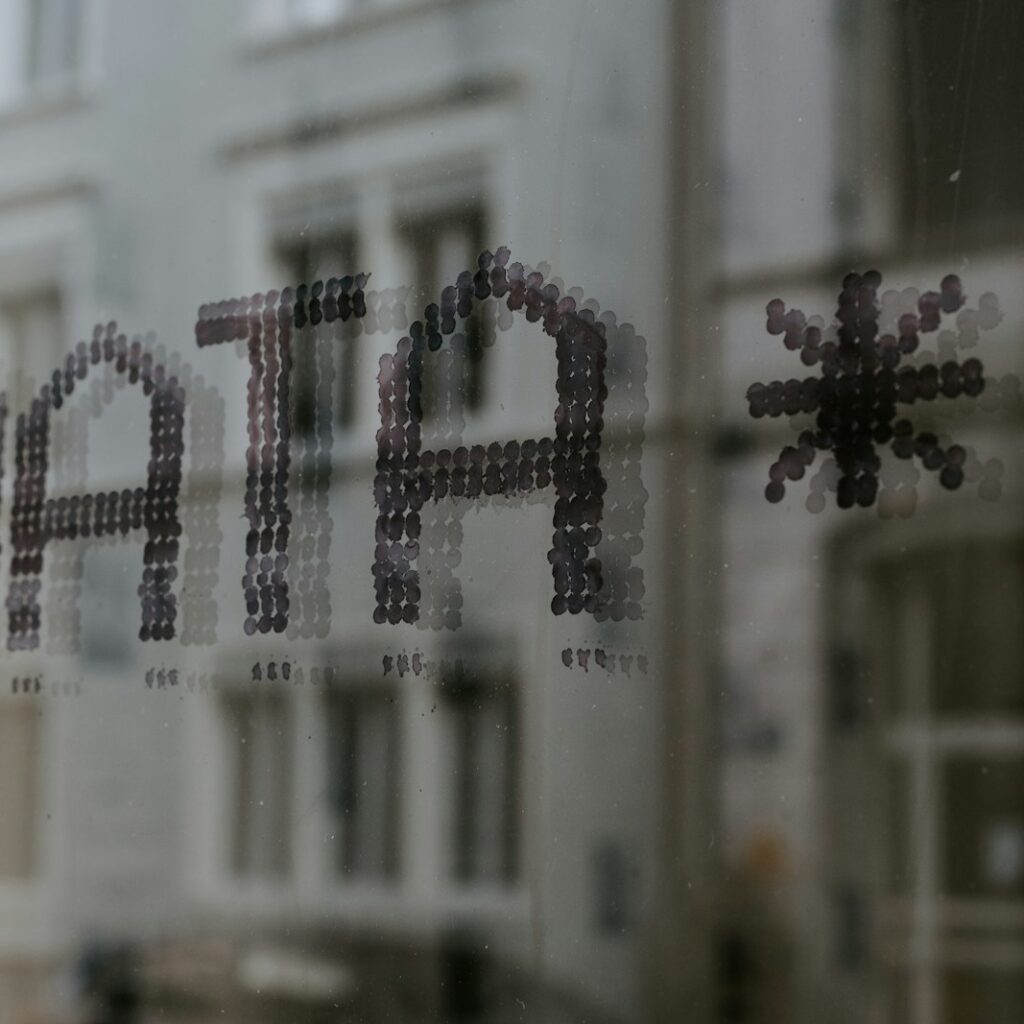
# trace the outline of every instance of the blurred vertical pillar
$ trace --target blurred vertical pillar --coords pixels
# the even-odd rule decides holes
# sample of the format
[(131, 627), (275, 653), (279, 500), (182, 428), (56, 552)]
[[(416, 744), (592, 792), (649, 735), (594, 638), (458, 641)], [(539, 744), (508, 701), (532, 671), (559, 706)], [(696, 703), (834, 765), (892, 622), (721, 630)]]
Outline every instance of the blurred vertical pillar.
[(708, 1024), (718, 1019), (716, 988), (716, 842), (718, 708), (714, 698), (718, 635), (718, 503), (715, 493), (712, 428), (718, 399), (718, 351), (713, 327), (713, 284), (717, 276), (717, 148), (714, 129), (716, 95), (714, 71), (719, 65), (711, 0), (665, 0), (668, 82), (668, 205), (667, 299), (670, 309), (664, 340), (672, 396), (666, 436), (658, 446), (666, 507), (663, 534), (656, 539), (658, 554), (671, 564), (663, 579), (662, 717), (655, 880), (646, 959), (648, 1004), (646, 1018), (656, 1024)]

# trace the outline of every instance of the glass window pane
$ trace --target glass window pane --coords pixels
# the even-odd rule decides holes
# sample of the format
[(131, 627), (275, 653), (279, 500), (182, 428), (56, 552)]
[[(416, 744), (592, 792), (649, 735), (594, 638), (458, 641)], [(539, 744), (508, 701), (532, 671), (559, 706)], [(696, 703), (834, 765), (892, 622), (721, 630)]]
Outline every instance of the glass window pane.
[[(461, 422), (463, 414), (480, 408), (486, 395), (486, 349), (493, 342), (494, 330), (480, 310), (475, 308), (460, 324), (449, 347), (437, 353), (428, 353), (423, 360), (421, 401), (424, 418), (437, 426), (443, 423), (450, 430)], [(411, 219), (403, 225), (416, 276), (414, 294), (424, 305), (441, 303), (443, 289), (456, 286), (462, 273), (476, 274), (478, 257), (484, 249), (485, 227), (483, 210), (471, 206), (462, 206), (452, 210)], [(417, 307), (415, 316), (423, 316)]]
[(232, 874), (243, 879), (281, 879), (288, 873), (291, 861), (291, 793), (291, 729), (288, 705), (280, 693), (264, 692), (229, 695), (225, 703), (226, 732), (231, 763), (230, 819), (232, 823), (230, 845), (230, 863)]
[(949, 759), (944, 770), (944, 797), (945, 833), (943, 852), (946, 866), (944, 891), (952, 897), (1024, 899), (1024, 758), (978, 757)]
[(455, 878), (461, 883), (511, 882), (517, 877), (519, 862), (517, 720), (516, 694), (510, 686), (495, 686), (457, 680), (447, 683), (444, 692), (453, 726), (451, 773), (455, 786), (453, 793), (454, 808), (452, 834), (453, 869)]
[(974, 1024), (983, 1020), (988, 1024), (1010, 1024), (1020, 1020), (1024, 1011), (1024, 974), (993, 969), (948, 969), (944, 974), (943, 983), (945, 1008), (942, 1019), (944, 1024)]
[(29, 41), (28, 78), (31, 83), (38, 83), (65, 78), (76, 70), (79, 60), (83, 0), (26, 0), (29, 8)]
[(575, 1024), (935, 1024), (1020, 1018), (1015, 988), (1024, 971), (1024, 496), (1024, 6), (1010, 0), (0, 0), (0, 846), (0, 1024), (334, 1024)]
[(938, 714), (953, 715), (1006, 714), (1024, 716), (1024, 562), (1017, 547), (971, 546), (944, 551), (934, 568), (931, 585), (937, 618), (935, 672), (935, 704)]
[(888, 837), (886, 870), (891, 891), (898, 894), (907, 894), (914, 888), (917, 872), (917, 852), (914, 847), (913, 834), (915, 823), (911, 785), (911, 765), (907, 759), (890, 758), (887, 763), (885, 796), (887, 811), (887, 825)]
[(951, 230), (1005, 231), (1008, 216), (1019, 220), (1024, 213), (1024, 150), (1015, 139), (1015, 127), (1024, 116), (1024, 72), (1012, 56), (1024, 42), (1024, 11), (1014, 4), (963, 3), (956, 0), (934, 0), (921, 4), (906, 0), (894, 6), (904, 59), (897, 64), (902, 83), (902, 120), (900, 136), (907, 179), (906, 212), (928, 225), (932, 238), (947, 237)]
[(13, 878), (28, 878), (37, 871), (37, 823), (39, 736), (40, 712), (33, 703), (12, 704), (6, 700), (0, 707), (0, 840), (0, 881)]
[(396, 875), (398, 866), (398, 800), (399, 740), (397, 707), (392, 696), (386, 693), (353, 691), (349, 693), (332, 693), (328, 700), (329, 727), (327, 768), (329, 791), (335, 869), (342, 877), (387, 878)]

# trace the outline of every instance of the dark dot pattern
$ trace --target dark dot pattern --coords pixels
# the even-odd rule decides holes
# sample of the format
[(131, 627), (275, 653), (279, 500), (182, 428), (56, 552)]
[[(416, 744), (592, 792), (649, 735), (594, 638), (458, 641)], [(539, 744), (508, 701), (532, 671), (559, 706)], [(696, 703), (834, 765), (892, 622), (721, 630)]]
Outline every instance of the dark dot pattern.
[[(646, 395), (647, 363), (646, 341), (630, 323), (620, 322), (611, 310), (602, 311), (599, 304), (577, 287), (567, 288), (542, 262), (537, 269), (541, 277), (558, 288), (560, 296), (573, 298), (578, 310), (587, 310), (604, 326), (608, 351), (603, 381), (607, 389), (601, 445), (601, 466), (606, 485), (601, 520), (601, 539), (596, 552), (602, 565), (602, 584), (594, 617), (598, 621), (638, 620), (643, 617), (644, 573), (638, 562), (642, 549), (647, 492), (641, 471), (645, 420), (649, 408)], [(472, 500), (460, 499), (427, 502), (419, 511), (416, 567), (422, 584), (416, 625), (418, 629), (455, 630), (461, 627), (467, 607), (456, 570), (461, 563), (462, 519), (472, 507), (517, 507), (524, 504), (551, 503), (552, 488), (521, 493), (482, 495)], [(463, 445), (464, 405), (457, 390), (462, 376), (457, 364), (465, 349), (465, 336), (457, 329), (431, 358), (438, 362), (434, 383), (442, 383), (443, 393), (436, 396), (432, 413), (422, 425), (421, 446), (451, 451)], [(519, 316), (492, 295), (472, 311), (484, 348), (494, 345), (499, 333), (511, 330)]]
[[(329, 410), (335, 370), (330, 345), (342, 337), (341, 322), (353, 319), (349, 333), (408, 329), (410, 346), (413, 334), (404, 311), (410, 288), (364, 293), (366, 275), (297, 287), (278, 293), (202, 306), (196, 332), (200, 346), (232, 341), (242, 343), (253, 365), (249, 385), (249, 465), (255, 465), (266, 444), (268, 416), (278, 442), (290, 429), (281, 392), (283, 359), (314, 361), (315, 424), (311, 431), (293, 432), (287, 451), (271, 448), (271, 495), (261, 492), (262, 477), (251, 478), (246, 497), (250, 549), (255, 528), (260, 543), (270, 530), (271, 543), (278, 540), (281, 512), (288, 521), (284, 552), (248, 554), (243, 587), (247, 602), (246, 632), (284, 630), (290, 638), (328, 635), (330, 627), (329, 555), (333, 525), (329, 514), (332, 432)], [(598, 549), (590, 550), (592, 569), (599, 549), (601, 570), (597, 602), (587, 601), (596, 619), (638, 619), (642, 616), (643, 574), (636, 561), (641, 551), (646, 493), (639, 470), (646, 411), (646, 341), (577, 289), (564, 290), (557, 279), (545, 281), (548, 271), (509, 268), (518, 279), (500, 301), (494, 292), (481, 299), (477, 294), (479, 272), (490, 287), (490, 272), (479, 264), (475, 272), (465, 272), (427, 313), (415, 331), (422, 337), (430, 324), (436, 349), (425, 348), (441, 364), (439, 405), (426, 428), (430, 447), (468, 457), (464, 473), (475, 503), (541, 501), (552, 487), (553, 450), (535, 459), (542, 486), (519, 489), (495, 473), (505, 456), (503, 445), (496, 460), (489, 459), (487, 446), (471, 446), (479, 461), (468, 460), (469, 447), (462, 445), (463, 404), (453, 392), (461, 379), (456, 363), (466, 356), (466, 336), (458, 328), (471, 311), (483, 326), (482, 344), (493, 345), (496, 329), (511, 328), (514, 310), (534, 322), (546, 315), (544, 288), (582, 323), (599, 324), (612, 358), (601, 382), (605, 385), (600, 460), (604, 486)], [(454, 570), (461, 561), (462, 519), (469, 501), (442, 501), (434, 499), (419, 508), (418, 518), (409, 519), (408, 551), (430, 585), (406, 579), (408, 603), (418, 604), (416, 621), (421, 627), (454, 629), (462, 624), (463, 598)], [(278, 332), (277, 373), (269, 374), (264, 327), (269, 299), (278, 303), (271, 327)], [(287, 355), (280, 348), (280, 331), (290, 312), (291, 328)], [(492, 483), (475, 485), (487, 465)], [(456, 472), (454, 488), (459, 490), (461, 474)], [(334, 322), (334, 331), (316, 330)]]
[[(168, 352), (151, 333), (137, 340), (153, 354), (154, 361), (166, 367), (166, 375), (175, 377), (186, 396), (189, 466), (185, 481), (186, 497), (180, 508), (183, 540), (177, 638), (183, 646), (208, 646), (217, 643), (219, 562), (223, 536), (219, 526), (220, 501), (223, 485), (225, 407), (219, 390), (194, 373), (178, 352)], [(57, 491), (83, 490), (88, 478), (87, 455), (90, 420), (103, 417), (117, 390), (127, 386), (127, 379), (107, 363), (103, 373), (90, 374), (91, 393), (65, 405), (62, 415), (52, 422), (50, 476)], [(84, 548), (82, 541), (59, 543), (48, 555), (45, 616), (47, 649), (55, 653), (72, 653), (79, 650), (81, 629), (80, 601)], [(90, 546), (118, 543), (116, 536), (89, 539)]]
[(330, 554), (334, 524), (330, 512), (330, 492), (332, 472), (334, 368), (333, 349), (334, 341), (320, 332), (312, 325), (307, 325), (301, 338), (305, 344), (296, 352), (296, 357), (309, 359), (312, 364), (316, 396), (312, 431), (292, 439), (298, 465), (298, 491), (289, 557), (295, 592), (293, 600), (300, 614), (290, 616), (287, 629), (289, 639), (316, 637), (322, 639), (329, 635), (332, 613), (329, 588)]
[(605, 311), (599, 316), (606, 329), (609, 363), (605, 377), (608, 393), (604, 411), (604, 431), (601, 450), (603, 471), (608, 487), (604, 499), (600, 553), (603, 572), (603, 582), (599, 605), (593, 616), (598, 622), (642, 619), (645, 587), (643, 570), (638, 563), (643, 547), (646, 503), (649, 496), (642, 478), (642, 458), (648, 402), (646, 394), (647, 368), (646, 340), (628, 323), (620, 323), (611, 311)]
[[(291, 454), (291, 378), (294, 333), (320, 325), (366, 317), (365, 274), (328, 280), (201, 306), (196, 327), (196, 340), (200, 348), (229, 341), (245, 341), (250, 365), (247, 400), (248, 445), (246, 459), (245, 516), (248, 522), (242, 588), (246, 605), (245, 633), (283, 633), (288, 629), (293, 596), (290, 590), (289, 555), (293, 518), (289, 497)], [(321, 496), (317, 510), (326, 516), (331, 438), (328, 425), (318, 417), (312, 486)], [(324, 606), (326, 559), (322, 559), (320, 588), (314, 588), (307, 577), (299, 575), (299, 599), (316, 604), (318, 590), (320, 605), (309, 618), (318, 635), (329, 620), (329, 606)], [(308, 467), (304, 460), (299, 471), (305, 474)], [(321, 380), (317, 387), (331, 386)]]
[[(456, 570), (462, 562), (463, 521), (470, 504), (465, 501), (438, 501), (421, 506), (418, 520), (413, 523), (417, 546), (417, 568), (420, 578), (429, 584), (411, 594), (419, 598), (417, 627), (438, 630), (455, 630), (463, 625), (464, 600)], [(442, 348), (431, 356), (438, 364), (438, 377), (443, 386), (437, 403), (440, 407), (431, 419), (429, 441), (432, 446), (453, 451), (461, 445), (465, 422), (463, 405), (453, 393), (462, 374), (455, 368), (455, 353)], [(454, 347), (461, 340), (456, 333), (451, 339)], [(518, 499), (502, 496), (502, 500), (512, 503)], [(491, 332), (485, 338), (494, 339)]]
[[(939, 330), (943, 314), (957, 313), (966, 301), (959, 277), (949, 274), (942, 280), (939, 292), (926, 292), (918, 298), (917, 312), (900, 316), (897, 332), (879, 336), (881, 274), (873, 272), (846, 275), (837, 301), (837, 341), (824, 340), (820, 327), (809, 324), (802, 313), (775, 299), (766, 306), (768, 334), (781, 336), (787, 349), (798, 352), (805, 366), (821, 365), (821, 376), (753, 384), (746, 393), (751, 417), (815, 414), (815, 428), (801, 431), (797, 444), (785, 446), (770, 470), (765, 495), (771, 503), (783, 500), (786, 482), (801, 479), (819, 451), (831, 452), (837, 467), (835, 489), (839, 508), (868, 507), (876, 502), (882, 465), (877, 447), (886, 444), (898, 459), (916, 459), (926, 470), (936, 473), (943, 487), (955, 491), (964, 481), (965, 448), (956, 444), (944, 446), (933, 432), (917, 432), (909, 419), (898, 416), (897, 406), (965, 395), (976, 399), (986, 387), (982, 364), (977, 358), (916, 366), (900, 364), (918, 348), (921, 335)], [(812, 511), (824, 505), (816, 499)]]
[[(38, 649), (42, 616), (39, 602), (45, 545), (54, 540), (126, 535), (135, 530), (145, 531), (144, 566), (139, 592), (142, 608), (141, 640), (166, 640), (174, 637), (177, 603), (171, 588), (176, 578), (181, 530), (178, 513), (182, 474), (185, 393), (176, 378), (170, 377), (138, 339), (129, 344), (112, 323), (96, 328), (91, 344), (80, 343), (31, 401), (29, 411), (18, 415), (15, 433), (15, 475), (11, 533), (12, 551), (7, 605), (9, 620), (8, 649), (13, 651)], [(110, 364), (133, 385), (140, 385), (150, 401), (150, 454), (146, 486), (117, 492), (46, 498), (52, 412), (60, 409), (92, 368), (102, 362)]]
[[(116, 372), (111, 361), (102, 361), (75, 390), (73, 398), (62, 400), (60, 416), (51, 418), (48, 475), (51, 490), (60, 495), (85, 490), (89, 479), (88, 462), (88, 440), (91, 420), (103, 418), (117, 391), (128, 387), (127, 376)], [(76, 540), (65, 539), (47, 550), (47, 579), (42, 593), (45, 649), (48, 654), (71, 655), (80, 652), (82, 643), (82, 598), (84, 558), (87, 549), (118, 544), (122, 538), (116, 534), (84, 535), (80, 532)], [(153, 336), (149, 335), (144, 339), (140, 336), (133, 339), (152, 351), (156, 363), (168, 366), (160, 349), (152, 347)], [(102, 338), (102, 345), (109, 348), (117, 343), (115, 337)], [(189, 393), (187, 379), (174, 372), (184, 390)], [(183, 606), (186, 588), (183, 583), (179, 593)]]
[[(527, 271), (521, 263), (509, 263), (509, 249), (481, 253), (476, 270), (461, 273), (455, 285), (443, 289), (440, 303), (431, 303), (392, 353), (380, 359), (378, 453), (374, 492), (378, 512), (373, 572), (376, 603), (373, 615), (375, 623), (413, 623), (419, 619), (421, 590), (418, 563), (422, 508), (430, 501), (520, 495), (550, 488), (555, 492), (554, 532), (548, 556), (554, 582), (553, 613), (597, 612), (603, 583), (601, 562), (597, 556), (606, 483), (601, 465), (607, 339), (605, 325), (537, 271)], [(424, 359), (433, 358), (477, 304), (493, 297), (540, 326), (555, 342), (558, 367), (553, 437), (429, 450), (422, 450), (422, 384)]]
[(220, 502), (223, 491), (225, 416), (225, 402), (218, 388), (193, 371), (177, 352), (166, 352), (162, 346), (154, 345), (154, 357), (167, 367), (167, 373), (177, 378), (186, 395), (189, 465), (185, 482), (186, 496), (181, 511), (184, 545), (182, 580), (180, 589), (181, 621), (179, 639), (182, 646), (211, 646), (218, 641), (218, 603), (219, 567), (223, 535), (220, 528)]

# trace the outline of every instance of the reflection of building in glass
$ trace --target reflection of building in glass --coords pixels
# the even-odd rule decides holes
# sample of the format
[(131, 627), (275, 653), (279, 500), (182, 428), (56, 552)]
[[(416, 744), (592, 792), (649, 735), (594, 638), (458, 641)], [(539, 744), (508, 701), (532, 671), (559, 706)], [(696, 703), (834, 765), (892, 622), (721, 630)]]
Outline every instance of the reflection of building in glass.
[[(1004, 306), (975, 353), (1009, 397), (1024, 318), (1020, 289), (1020, 69), (1013, 63), (1024, 18), (1012, 2), (600, 1), (240, 0), (236, 3), (16, 0), (0, 5), (0, 361), (9, 392), (0, 536), (7, 593), (15, 414), (95, 322), (140, 334), (189, 393), (178, 579), (180, 644), (137, 644), (142, 537), (49, 540), (45, 550), (41, 649), (12, 657), (0, 697), (0, 1019), (26, 1024), (160, 1017), (185, 1023), (314, 1020), (704, 1024), (1017, 1024), (1024, 1016), (1024, 854), (1019, 411), (986, 388), (973, 411), (944, 420), (935, 402), (914, 425), (977, 454), (955, 495), (926, 474), (895, 481), (895, 505), (808, 515), (800, 492), (766, 504), (764, 470), (791, 435), (788, 421), (751, 424), (743, 399), (750, 381), (792, 378), (791, 355), (763, 337), (765, 303), (777, 295), (827, 316), (844, 273), (876, 266), (901, 293), (957, 273), (974, 308), (992, 291)], [(420, 624), (374, 625), (380, 360), (482, 251), (505, 247), (601, 321), (609, 339), (602, 448), (605, 616), (552, 616), (552, 506), (545, 492), (426, 504), (401, 557), (417, 562)], [(270, 290), (365, 273), (368, 316), (295, 330), (287, 383), (289, 540), (288, 629), (248, 637), (278, 554), (247, 554), (246, 490), (276, 516), (278, 481), (261, 478), (278, 437), (249, 436), (248, 343), (196, 346), (196, 307), (233, 298), (261, 310)], [(560, 372), (553, 339), (488, 298), (422, 375), (423, 450), (517, 445), (549, 434)], [(48, 491), (66, 495), (143, 487), (150, 422), (145, 397), (99, 370), (53, 418)], [(956, 341), (937, 333), (935, 360)]]
[[(183, 1021), (330, 1019), (501, 1022), (527, 1012), (549, 1020), (642, 1021), (652, 997), (641, 950), (650, 924), (659, 739), (656, 633), (638, 620), (641, 600), (658, 589), (644, 559), (640, 443), (668, 389), (649, 395), (646, 337), (664, 318), (661, 146), (645, 112), (662, 104), (663, 59), (649, 60), (664, 12), (653, 2), (624, 15), (613, 2), (588, 14), (585, 46), (601, 59), (563, 62), (579, 11), (478, 2), (249, 2), (220, 6), (17, 1), (0, 8), (4, 55), (0, 70), (0, 354), (11, 389), (2, 509), (3, 585), (7, 584), (13, 416), (94, 323), (114, 321), (187, 389), (176, 642), (138, 644), (138, 580), (145, 537), (48, 539), (44, 554), (41, 646), (10, 671), (34, 691), (1, 695), (0, 1017), (18, 1022), (165, 1014)], [(608, 354), (619, 403), (608, 402), (610, 593), (633, 617), (558, 623), (551, 614), (552, 502), (544, 495), (431, 507), (422, 522), (424, 629), (374, 625), (374, 493), (380, 359), (481, 254), (505, 245), (586, 307), (617, 341)], [(246, 552), (246, 456), (279, 440), (247, 436), (248, 352), (243, 345), (196, 346), (196, 309), (203, 303), (368, 272), (368, 317), (294, 332), (285, 414), (291, 426), (288, 631), (248, 638), (242, 628), (260, 577), (278, 570)], [(552, 433), (559, 370), (554, 341), (522, 314), (512, 323), (489, 300), (459, 325), (452, 355), (423, 372), (424, 439), (441, 446), (504, 444)], [(137, 489), (146, 483), (148, 404), (103, 364), (54, 414), (48, 493), (61, 496)], [(613, 651), (650, 656), (650, 672), (568, 674), (559, 652), (594, 646), (596, 634)], [(431, 674), (381, 670), (399, 652), (418, 654)]]
[[(730, 744), (722, 765), (724, 868), (736, 908), (722, 959), (732, 1021), (874, 1021), (896, 1024), (1018, 1020), (1024, 1012), (1024, 948), (1020, 933), (1024, 664), (1021, 660), (1018, 410), (1004, 411), (992, 393), (971, 414), (930, 409), (924, 429), (968, 449), (968, 487), (946, 494), (928, 472), (887, 481), (897, 499), (874, 510), (807, 514), (799, 486), (769, 513), (758, 504), (764, 468), (787, 438), (787, 419), (729, 435), (722, 449), (724, 664), (730, 695), (723, 724)], [(823, 21), (797, 2), (767, 8), (742, 2), (728, 5), (721, 25), (725, 229), (720, 308), (726, 421), (741, 425), (743, 378), (783, 381), (797, 375), (777, 347), (759, 336), (765, 303), (779, 293), (832, 317), (834, 281), (850, 270), (878, 267), (897, 304), (955, 267), (975, 308), (990, 290), (1003, 300), (1003, 318), (972, 350), (997, 388), (1007, 373), (1019, 373), (1021, 204), (1018, 63), (1007, 55), (1020, 42), (1024, 23), (1016, 6), (1001, 4), (837, 4)], [(922, 345), (933, 362), (951, 358), (959, 327)], [(1001, 495), (988, 483), (989, 469), (1000, 474)]]

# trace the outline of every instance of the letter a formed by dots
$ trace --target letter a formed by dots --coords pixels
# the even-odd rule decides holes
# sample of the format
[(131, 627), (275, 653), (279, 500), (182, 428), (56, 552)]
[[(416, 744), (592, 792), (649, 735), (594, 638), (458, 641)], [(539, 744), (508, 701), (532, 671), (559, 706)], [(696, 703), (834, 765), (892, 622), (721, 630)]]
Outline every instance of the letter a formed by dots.
[[(376, 600), (373, 618), (376, 623), (412, 623), (419, 619), (420, 582), (415, 563), (419, 552), (420, 510), (430, 500), (523, 494), (550, 487), (555, 491), (554, 532), (548, 559), (552, 566), (555, 594), (551, 603), (554, 614), (598, 611), (602, 582), (601, 565), (594, 552), (600, 541), (605, 482), (599, 462), (605, 398), (606, 330), (589, 309), (577, 310), (575, 300), (518, 263), (508, 264), (508, 249), (480, 255), (476, 272), (463, 271), (455, 285), (444, 289), (440, 303), (427, 306), (423, 321), (414, 322), (394, 353), (381, 357), (379, 378), (380, 413), (375, 498), (377, 510), (373, 572)], [(421, 451), (423, 361), (437, 355), (447, 337), (454, 333), (457, 319), (470, 316), (474, 304), (490, 297), (506, 301), (509, 311), (520, 311), (555, 341), (558, 368), (553, 437), (435, 451)]]
[[(41, 613), (39, 600), (45, 547), (50, 541), (105, 536), (145, 530), (143, 579), (139, 589), (142, 607), (141, 640), (165, 640), (174, 637), (177, 606), (170, 587), (175, 580), (181, 530), (178, 514), (182, 470), (185, 393), (174, 376), (169, 378), (138, 339), (129, 344), (113, 323), (95, 329), (91, 345), (81, 342), (31, 402), (29, 412), (18, 414), (15, 432), (15, 472), (11, 532), (12, 556), (7, 604), (9, 621), (8, 650), (36, 650), (40, 639)], [(51, 497), (46, 496), (51, 418), (93, 367), (102, 362), (110, 364), (132, 384), (140, 384), (150, 401), (150, 456), (146, 486), (120, 492)]]

